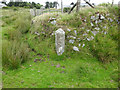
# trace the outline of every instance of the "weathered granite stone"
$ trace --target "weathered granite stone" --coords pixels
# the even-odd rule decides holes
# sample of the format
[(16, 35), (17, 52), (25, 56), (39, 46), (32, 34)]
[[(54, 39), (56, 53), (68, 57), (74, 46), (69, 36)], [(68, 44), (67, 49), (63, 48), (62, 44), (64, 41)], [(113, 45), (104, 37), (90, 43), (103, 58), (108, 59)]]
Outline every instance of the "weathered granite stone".
[(30, 9), (30, 13), (32, 16), (36, 16), (36, 9)]
[(58, 55), (62, 55), (64, 51), (65, 45), (65, 33), (61, 28), (59, 29), (55, 32), (55, 39), (56, 51)]
[(36, 16), (42, 15), (41, 14), (41, 10), (40, 9), (36, 9)]
[(120, 8), (120, 0), (118, 3), (118, 7)]

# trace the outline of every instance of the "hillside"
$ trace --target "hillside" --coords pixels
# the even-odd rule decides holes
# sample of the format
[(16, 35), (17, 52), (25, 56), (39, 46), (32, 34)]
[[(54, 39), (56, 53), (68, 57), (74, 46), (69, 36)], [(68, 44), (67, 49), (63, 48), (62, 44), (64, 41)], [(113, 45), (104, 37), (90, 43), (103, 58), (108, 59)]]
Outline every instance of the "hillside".
[[(94, 9), (88, 8), (82, 10), (78, 13), (65, 14), (51, 13), (47, 13), (39, 16), (33, 17), (30, 14), (29, 10), (27, 9), (18, 8), (17, 10), (11, 9), (6, 10), (6, 9), (3, 10), (2, 23), (2, 51), (3, 73), (3, 87), (6, 88), (117, 88), (118, 86), (118, 42), (118, 16), (117, 12), (118, 8), (116, 7), (110, 8), (98, 7)], [(55, 31), (60, 28), (62, 28), (65, 32), (65, 52), (60, 56), (57, 55), (55, 49)]]

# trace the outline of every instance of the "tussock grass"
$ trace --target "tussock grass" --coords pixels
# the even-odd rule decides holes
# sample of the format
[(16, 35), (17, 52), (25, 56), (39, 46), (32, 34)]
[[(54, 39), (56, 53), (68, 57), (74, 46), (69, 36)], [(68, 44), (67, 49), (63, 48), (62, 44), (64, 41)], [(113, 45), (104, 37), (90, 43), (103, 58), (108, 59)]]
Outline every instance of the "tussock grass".
[(27, 44), (21, 43), (17, 41), (7, 42), (9, 41), (3, 41), (2, 44), (2, 59), (3, 67), (6, 67), (12, 69), (17, 69), (20, 65), (28, 60), (29, 60), (29, 50)]
[[(3, 23), (2, 28), (3, 26), (3, 35), (2, 52), (3, 68), (6, 68), (15, 69), (19, 67), (20, 67), (21, 64), (29, 60), (29, 51), (27, 43), (26, 44), (24, 40), (23, 42), (23, 34), (26, 34), (29, 30), (31, 23), (31, 17), (29, 13), (27, 11), (24, 15), (23, 12), (14, 11), (10, 9), (11, 10), (5, 10), (3, 13), (4, 16), (2, 17)], [(8, 13), (10, 14), (5, 14)]]

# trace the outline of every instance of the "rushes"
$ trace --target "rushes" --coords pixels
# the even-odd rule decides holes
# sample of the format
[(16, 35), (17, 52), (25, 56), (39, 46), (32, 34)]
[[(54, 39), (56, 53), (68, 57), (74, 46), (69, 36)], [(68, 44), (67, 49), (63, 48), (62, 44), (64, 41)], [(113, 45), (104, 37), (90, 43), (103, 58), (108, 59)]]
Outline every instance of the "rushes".
[(11, 42), (5, 41), (3, 41), (2, 50), (2, 59), (3, 65), (4, 67), (8, 67), (12, 69), (16, 69), (17, 68), (23, 63), (28, 60), (29, 56), (28, 51), (29, 53), (28, 45), (24, 43), (21, 43), (15, 40), (13, 41), (9, 41)]

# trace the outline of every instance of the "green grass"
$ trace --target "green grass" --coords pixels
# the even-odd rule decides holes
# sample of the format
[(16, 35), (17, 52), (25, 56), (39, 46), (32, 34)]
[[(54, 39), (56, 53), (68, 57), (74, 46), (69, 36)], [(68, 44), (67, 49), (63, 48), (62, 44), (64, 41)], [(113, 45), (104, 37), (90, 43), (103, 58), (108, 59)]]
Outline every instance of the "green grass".
[[(4, 60), (3, 65), (4, 63), (3, 69), (4, 73), (3, 74), (3, 88), (117, 88), (118, 86), (118, 57), (117, 48), (118, 50), (117, 41), (118, 40), (117, 33), (117, 23), (115, 22), (110, 23), (108, 20), (104, 20), (104, 22), (99, 25), (101, 31), (107, 31), (108, 33), (107, 35), (101, 34), (96, 34), (95, 39), (89, 42), (82, 36), (83, 32), (88, 34), (87, 38), (88, 37), (94, 34), (90, 33), (92, 32), (86, 33), (86, 28), (92, 31), (95, 30), (90, 25), (90, 17), (97, 12), (99, 12), (102, 14), (110, 13), (110, 18), (115, 19), (111, 17), (115, 14), (110, 12), (116, 10), (112, 8), (109, 10), (106, 8), (99, 8), (94, 9), (85, 9), (84, 12), (80, 12), (77, 14), (73, 12), (71, 15), (65, 14), (61, 14), (57, 15), (57, 13), (38, 16), (31, 20), (32, 17), (29, 14), (29, 10), (18, 9), (17, 11), (11, 10), (12, 9), (7, 10), (3, 10), (3, 15), (2, 19), (3, 21), (2, 25), (3, 49), (4, 55), (3, 53)], [(57, 55), (55, 49), (55, 36), (51, 34), (59, 28), (64, 29), (66, 33), (66, 37), (70, 35), (83, 39), (81, 41), (75, 40), (75, 43), (73, 45), (69, 43), (69, 39), (66, 38), (66, 43), (65, 52), (60, 56)], [(57, 25), (53, 25), (48, 22), (50, 17), (57, 17)], [(27, 62), (23, 63), (19, 62), (23, 60), (23, 58), (26, 48), (29, 48), (29, 52), (24, 55), (28, 55), (25, 60)], [(79, 47), (80, 52), (73, 51), (73, 46)], [(86, 18), (87, 22), (83, 23), (80, 18)], [(83, 48), (78, 46), (79, 43), (86, 45)], [(40, 36), (33, 34), (37, 31), (40, 35)], [(76, 30), (78, 34), (76, 36), (73, 31)], [(67, 31), (67, 28), (71, 29), (71, 33)], [(14, 65), (17, 69), (10, 68)], [(18, 63), (18, 65), (14, 63), (14, 60)], [(102, 27), (104, 26), (108, 27), (105, 29)], [(10, 65), (10, 59), (13, 63)], [(12, 52), (16, 54), (11, 55)], [(10, 12), (7, 16), (7, 12)], [(110, 27), (111, 24), (114, 27)], [(31, 23), (33, 19), (33, 24)], [(5, 67), (8, 65), (10, 67)], [(82, 29), (83, 26), (85, 29)], [(9, 44), (5, 44), (5, 42)], [(27, 12), (24, 14), (22, 13)], [(14, 57), (19, 57), (17, 58)]]
[[(100, 63), (99, 62), (97, 59), (93, 58), (80, 59), (79, 55), (78, 57), (74, 57), (69, 59), (56, 61), (46, 58), (44, 58), (42, 59), (47, 61), (43, 62), (34, 62), (35, 57), (25, 64), (21, 66), (22, 67), (16, 70), (11, 70), (4, 72), (6, 73), (3, 77), (3, 83), (4, 81), (3, 87), (7, 87), (12, 88), (12, 87), (21, 88), (59, 88), (66, 88), (66, 87), (70, 88), (74, 87), (75, 88), (112, 88), (116, 88), (118, 84), (113, 78), (112, 80), (113, 70), (118, 69), (117, 68), (117, 62), (115, 62), (109, 65), (109, 64), (104, 66)], [(57, 65), (60, 64), (60, 68), (56, 68), (56, 64)], [(41, 58), (40, 56), (39, 58)], [(53, 65), (55, 66), (52, 66)], [(66, 68), (63, 68), (64, 67)], [(113, 68), (114, 66), (114, 69)]]

